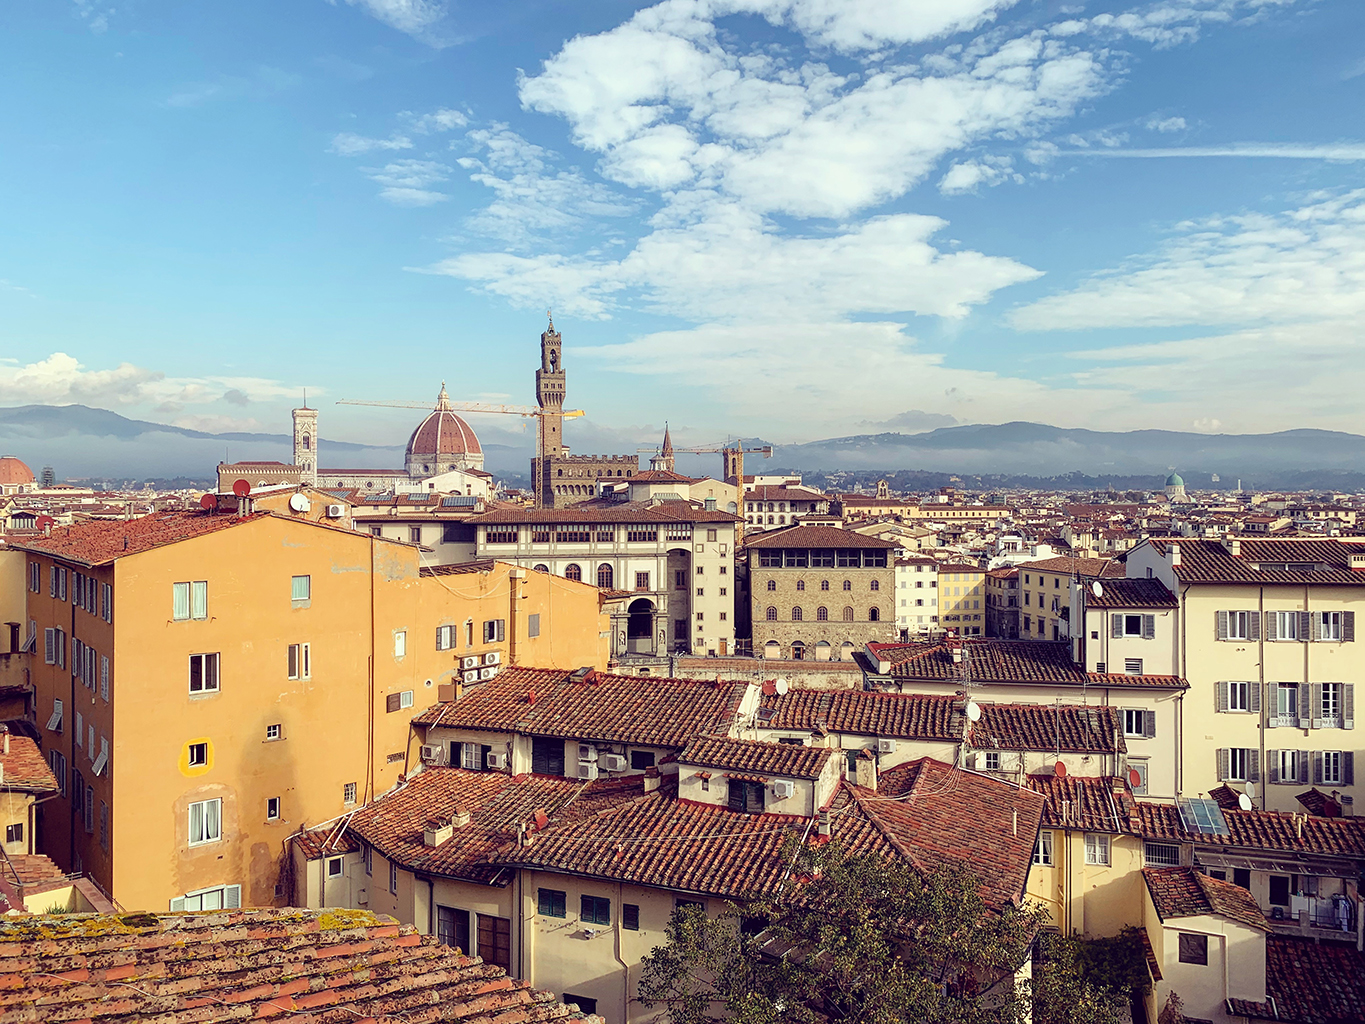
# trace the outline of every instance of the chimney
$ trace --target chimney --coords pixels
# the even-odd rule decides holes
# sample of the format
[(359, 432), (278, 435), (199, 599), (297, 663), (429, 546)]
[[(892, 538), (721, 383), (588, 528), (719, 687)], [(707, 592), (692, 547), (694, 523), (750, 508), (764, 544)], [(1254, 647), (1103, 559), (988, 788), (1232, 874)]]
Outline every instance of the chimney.
[(831, 834), (831, 820), (829, 810), (821, 810), (819, 814), (818, 825), (818, 834), (823, 837), (829, 837)]
[(433, 819), (424, 824), (423, 841), (425, 846), (437, 848), (450, 838), (453, 833), (453, 826), (450, 820), (441, 821)]
[(1231, 536), (1225, 536), (1223, 544), (1225, 548), (1233, 557), (1241, 558), (1241, 542), (1239, 538)]
[(643, 780), (643, 791), (646, 793), (652, 793), (659, 789), (661, 782), (661, 775), (657, 766), (651, 766), (645, 769)]
[(1171, 563), (1172, 567), (1179, 567), (1181, 564), (1181, 552), (1179, 543), (1175, 543), (1171, 545)]
[(466, 808), (458, 806), (454, 809), (450, 825), (455, 829), (463, 828), (469, 825), (472, 819), (472, 813)]
[(877, 790), (878, 780), (877, 762), (875, 757), (870, 750), (864, 749), (857, 756), (855, 760), (855, 784), (862, 788), (868, 789), (874, 792)]

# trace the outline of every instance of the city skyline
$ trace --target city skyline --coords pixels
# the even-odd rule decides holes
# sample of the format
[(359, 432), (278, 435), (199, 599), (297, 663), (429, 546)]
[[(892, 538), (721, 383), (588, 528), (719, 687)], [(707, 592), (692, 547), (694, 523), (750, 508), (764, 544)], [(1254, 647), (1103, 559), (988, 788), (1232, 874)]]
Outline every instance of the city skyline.
[[(409, 417), (331, 407), (336, 398), (426, 399), (444, 377), (454, 398), (532, 404), (531, 372), (547, 307), (564, 335), (570, 406), (587, 408), (594, 445), (671, 423), (679, 444), (743, 432), (790, 442), (857, 433), (1024, 419), (1070, 426), (1247, 432), (1305, 426), (1360, 432), (1352, 321), (1360, 312), (1365, 244), (1362, 11), (1346, 2), (1218, 0), (1068, 6), (987, 0), (889, 5), (741, 0), (630, 5), (519, 4), (487, 12), (426, 0), (356, 0), (201, 11), (155, 2), (118, 6), (87, 1), (13, 8), (2, 17), (13, 115), (4, 130), (10, 211), (0, 285), (8, 357), (0, 362), (0, 405), (80, 402), (201, 430), (275, 430), (307, 386), (339, 440), (402, 443)], [(506, 425), (477, 418), (476, 430), (494, 439)]]

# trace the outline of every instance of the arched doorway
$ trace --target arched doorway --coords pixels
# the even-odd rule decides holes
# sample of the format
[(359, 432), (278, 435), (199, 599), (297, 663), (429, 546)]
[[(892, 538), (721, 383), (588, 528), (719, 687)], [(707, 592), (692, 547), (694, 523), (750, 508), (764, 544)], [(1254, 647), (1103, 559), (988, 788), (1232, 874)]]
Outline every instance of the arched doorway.
[(653, 602), (645, 598), (640, 598), (629, 604), (627, 627), (627, 648), (630, 653), (654, 654), (653, 642), (655, 607)]

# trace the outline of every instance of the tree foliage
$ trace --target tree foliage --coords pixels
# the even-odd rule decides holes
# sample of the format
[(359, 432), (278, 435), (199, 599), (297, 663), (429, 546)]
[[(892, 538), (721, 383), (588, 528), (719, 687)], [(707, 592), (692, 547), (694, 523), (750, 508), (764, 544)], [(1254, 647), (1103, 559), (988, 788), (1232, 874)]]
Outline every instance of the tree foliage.
[(793, 865), (788, 883), (779, 891), (734, 904), (714, 919), (693, 908), (683, 908), (670, 923), (666, 943), (643, 960), (639, 994), (645, 1005), (662, 1007), (670, 1024), (775, 1024), (780, 1019), (787, 1024), (888, 1024), (910, 1020), (930, 1024), (1009, 1024), (1026, 1019), (1027, 997), (1015, 984), (1014, 972), (1026, 957), (1041, 920), (1039, 911), (1009, 907), (998, 913), (985, 906), (977, 881), (965, 871), (946, 869), (922, 876), (904, 861), (873, 854), (847, 856), (833, 843), (819, 848), (794, 844), (787, 852)]

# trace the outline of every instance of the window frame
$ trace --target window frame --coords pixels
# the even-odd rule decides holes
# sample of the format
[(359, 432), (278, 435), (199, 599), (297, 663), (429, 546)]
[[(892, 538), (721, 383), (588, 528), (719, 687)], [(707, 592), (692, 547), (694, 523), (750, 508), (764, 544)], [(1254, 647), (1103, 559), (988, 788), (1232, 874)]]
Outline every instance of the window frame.
[(537, 888), (537, 916), (567, 919), (567, 891), (545, 888)]
[[(1181, 963), (1202, 966), (1208, 966), (1208, 935), (1182, 931), (1178, 933), (1178, 961)], [(1187, 945), (1190, 951), (1187, 956)]]
[(1089, 866), (1110, 866), (1112, 861), (1110, 836), (1104, 833), (1089, 832), (1084, 834), (1085, 852), (1085, 863)]
[[(188, 655), (188, 676), (187, 680), (188, 692), (192, 695), (204, 695), (221, 692), (221, 652), (201, 652)], [(206, 659), (200, 661), (200, 681), (197, 689), (195, 685), (195, 659)], [(207, 666), (213, 665), (212, 678), (212, 685), (208, 684)]]
[(311, 601), (311, 574), (306, 574), (291, 576), (291, 592), (290, 596), (291, 604), (297, 607), (306, 604)]
[[(222, 841), (222, 804), (224, 800), (220, 797), (201, 801), (192, 802), (187, 806), (188, 842), (189, 847), (203, 846)], [(195, 839), (196, 827), (196, 808), (199, 816), (199, 837)], [(210, 829), (210, 819), (212, 819), (212, 829)]]
[(1039, 831), (1032, 859), (1033, 864), (1039, 866), (1054, 866), (1054, 847), (1052, 830), (1044, 829)]
[(601, 927), (610, 927), (612, 922), (611, 898), (584, 893), (580, 895), (580, 922)]

